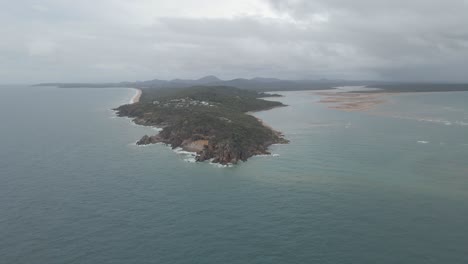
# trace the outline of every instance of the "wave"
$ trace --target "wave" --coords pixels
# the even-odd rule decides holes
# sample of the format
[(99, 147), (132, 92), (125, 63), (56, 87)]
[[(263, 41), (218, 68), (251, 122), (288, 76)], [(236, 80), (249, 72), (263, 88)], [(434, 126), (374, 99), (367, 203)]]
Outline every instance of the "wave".
[(453, 123), (451, 121), (440, 119), (423, 118), (418, 118), (417, 121), (426, 122), (442, 124), (447, 126), (451, 126)]
[(375, 113), (378, 115), (394, 118), (409, 120), (413, 120), (415, 121), (431, 123), (443, 125), (448, 126), (468, 126), (468, 122), (467, 121), (457, 120), (453, 120), (453, 121), (445, 119), (439, 118), (431, 118), (423, 117), (409, 116), (394, 114), (392, 113), (382, 112), (380, 113)]
[(186, 155), (196, 156), (196, 152), (190, 152), (185, 150), (180, 147), (176, 147), (178, 148), (174, 148), (173, 151), (177, 153), (177, 154)]
[(420, 140), (422, 141), (417, 141), (417, 143), (423, 144), (427, 144), (430, 142), (426, 141), (424, 141)]
[(209, 164), (218, 168), (229, 168), (234, 166), (234, 165), (230, 163), (228, 164), (223, 164), (210, 162)]
[(173, 149), (174, 152), (179, 155), (182, 156), (183, 160), (190, 163), (194, 163), (196, 162), (196, 158), (197, 154), (196, 152), (190, 152), (183, 149), (179, 147)]
[(253, 157), (278, 157), (281, 155), (279, 154), (262, 154), (258, 155), (254, 155)]
[(468, 122), (460, 121), (455, 121), (455, 124), (462, 126), (468, 126)]
[(196, 163), (197, 161), (195, 157), (187, 157), (183, 159), (185, 161), (189, 163)]
[(448, 126), (454, 125), (461, 126), (468, 126), (468, 122), (462, 121), (452, 121), (441, 119), (420, 118), (419, 118), (418, 121), (425, 122), (435, 123), (442, 124)]
[(215, 167), (220, 168), (227, 168), (232, 167), (235, 165), (231, 163), (225, 164), (215, 163), (213, 162), (214, 158), (208, 160), (208, 164), (209, 164)]

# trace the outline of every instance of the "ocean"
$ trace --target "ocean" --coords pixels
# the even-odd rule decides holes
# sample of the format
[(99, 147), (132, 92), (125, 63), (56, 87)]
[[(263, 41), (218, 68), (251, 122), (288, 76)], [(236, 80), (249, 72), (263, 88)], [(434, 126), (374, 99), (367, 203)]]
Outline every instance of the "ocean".
[(142, 135), (158, 133), (154, 128), (134, 125), (129, 118), (118, 118), (111, 109), (128, 102), (136, 92), (131, 89), (62, 89), (47, 87), (1, 86), (0, 95), (0, 263), (205, 263), (334, 263), (402, 263), (415, 264), (442, 263), (447, 264), (468, 263), (468, 101), (468, 92), (401, 94), (386, 97), (386, 102), (371, 110), (362, 112), (346, 112), (328, 108), (326, 104), (317, 103), (321, 98), (312, 91), (282, 92), (283, 98), (276, 98), (289, 106), (261, 112), (254, 114), (284, 134), (291, 144), (271, 146), (274, 155), (250, 158), (247, 162), (231, 167), (221, 167), (206, 163), (192, 163), (189, 155), (175, 152), (163, 145), (139, 147), (134, 144)]

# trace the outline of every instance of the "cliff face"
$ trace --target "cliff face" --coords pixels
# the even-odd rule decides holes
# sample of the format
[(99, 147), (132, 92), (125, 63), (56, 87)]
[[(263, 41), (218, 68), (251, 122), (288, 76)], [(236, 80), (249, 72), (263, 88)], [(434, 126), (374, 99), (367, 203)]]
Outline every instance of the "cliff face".
[(226, 164), (231, 163), (235, 164), (241, 161), (245, 161), (249, 158), (255, 155), (270, 154), (268, 150), (268, 146), (275, 143), (286, 143), (287, 141), (283, 139), (276, 142), (265, 142), (264, 144), (254, 145), (247, 148), (241, 148), (231, 142), (224, 142), (216, 144), (210, 144), (206, 146), (204, 150), (198, 153), (197, 160), (202, 161), (213, 159), (212, 161), (216, 163)]
[(183, 91), (169, 97), (145, 98), (145, 90), (142, 95), (143, 102), (122, 106), (116, 109), (119, 116), (133, 117), (135, 123), (142, 125), (164, 127), (158, 135), (145, 135), (136, 143), (139, 145), (152, 144), (160, 142), (167, 144), (174, 148), (180, 147), (188, 151), (197, 153), (196, 161), (203, 161), (210, 160), (215, 163), (226, 164), (230, 163), (235, 164), (241, 161), (245, 161), (253, 155), (268, 154), (268, 146), (277, 143), (288, 143), (281, 134), (264, 125), (256, 118), (245, 113), (252, 110), (268, 109), (283, 105), (277, 102), (267, 101), (256, 98), (257, 95), (250, 92), (246, 93), (236, 88), (225, 87), (221, 88), (204, 90)]
[(245, 161), (249, 158), (255, 155), (269, 155), (268, 147), (273, 144), (285, 144), (289, 142), (279, 135), (273, 141), (269, 141), (249, 146), (245, 148), (235, 144), (235, 143), (228, 141), (218, 142), (215, 140), (201, 140), (185, 139), (175, 136), (171, 138), (163, 138), (160, 134), (152, 136), (145, 135), (135, 144), (140, 145), (145, 145), (159, 143), (164, 143), (169, 145), (173, 148), (181, 147), (185, 150), (192, 152), (196, 152), (197, 154), (196, 160), (201, 162), (209, 160), (215, 163), (226, 164), (236, 164), (240, 161)]

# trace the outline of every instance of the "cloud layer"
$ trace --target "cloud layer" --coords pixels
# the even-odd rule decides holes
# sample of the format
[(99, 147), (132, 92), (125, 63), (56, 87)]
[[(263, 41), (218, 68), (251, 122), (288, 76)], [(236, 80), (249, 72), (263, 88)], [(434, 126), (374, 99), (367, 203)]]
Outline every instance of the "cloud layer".
[(0, 29), (3, 39), (0, 43), (0, 82), (17, 82), (28, 83), (48, 81), (101, 81), (142, 80), (156, 78), (196, 78), (210, 73), (225, 78), (260, 76), (299, 79), (327, 78), (432, 81), (468, 81), (468, 0), (434, 0), (394, 1), (372, 0), (240, 0), (234, 1), (194, 0), (133, 0), (84, 0), (80, 1), (62, 0), (22, 1), (4, 1), (0, 10)]

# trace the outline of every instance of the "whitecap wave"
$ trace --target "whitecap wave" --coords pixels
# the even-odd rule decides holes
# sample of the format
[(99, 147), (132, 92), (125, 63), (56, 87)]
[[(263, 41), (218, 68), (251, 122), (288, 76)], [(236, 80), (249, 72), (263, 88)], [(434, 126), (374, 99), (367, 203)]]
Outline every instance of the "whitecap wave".
[(460, 121), (455, 121), (455, 124), (462, 126), (468, 126), (468, 122)]
[(226, 168), (233, 167), (234, 165), (230, 163), (228, 164), (223, 164), (210, 162), (209, 164), (218, 168)]
[(195, 163), (196, 161), (197, 153), (195, 152), (190, 152), (183, 149), (179, 147), (172, 149), (175, 153), (181, 156), (184, 161), (191, 163)]
[(426, 122), (435, 123), (441, 124), (449, 126), (453, 125), (462, 126), (468, 126), (468, 122), (456, 120), (457, 121), (452, 121), (441, 119), (420, 118), (419, 118), (418, 121)]
[(416, 142), (418, 143), (423, 144), (427, 144), (430, 142), (421, 140), (419, 141)]
[(467, 121), (457, 120), (452, 121), (444, 119), (438, 118), (425, 118), (408, 116), (398, 115), (386, 115), (395, 118), (410, 120), (415, 120), (415, 121), (431, 123), (443, 125), (448, 126), (468, 126), (468, 122)]
[(185, 150), (180, 147), (176, 147), (178, 148), (174, 148), (173, 151), (177, 153), (177, 154), (186, 155), (196, 156), (196, 152), (190, 152)]
[(232, 167), (235, 165), (231, 163), (225, 164), (215, 163), (213, 162), (214, 158), (208, 160), (208, 164), (209, 164), (215, 167), (220, 168), (227, 168)]
[[(418, 121), (423, 122), (427, 122), (432, 123), (441, 124), (449, 126), (452, 125), (452, 122), (447, 120), (440, 119), (426, 118), (413, 118), (416, 119)], [(406, 118), (409, 119), (414, 119), (412, 118)]]
[(254, 155), (253, 157), (278, 157), (281, 155), (279, 154), (262, 154), (258, 155)]
[(196, 163), (196, 157), (187, 157), (183, 159), (185, 161), (189, 163)]

